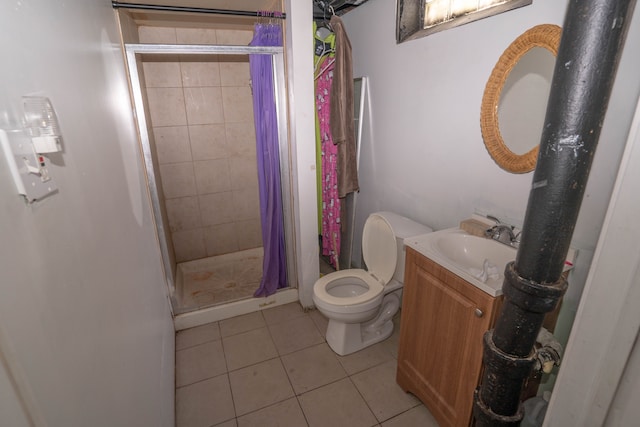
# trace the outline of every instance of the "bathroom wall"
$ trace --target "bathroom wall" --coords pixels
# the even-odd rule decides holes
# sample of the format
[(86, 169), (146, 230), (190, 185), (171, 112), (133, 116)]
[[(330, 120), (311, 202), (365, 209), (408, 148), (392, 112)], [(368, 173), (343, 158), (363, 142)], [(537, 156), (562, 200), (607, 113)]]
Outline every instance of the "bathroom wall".
[[(177, 262), (188, 261), (262, 246), (261, 238), (255, 141), (248, 55), (184, 56), (169, 58), (152, 55), (143, 57), (143, 67), (150, 113), (163, 190), (163, 195)], [(254, 32), (246, 30), (153, 27), (143, 26), (138, 29), (141, 43), (248, 45)]]
[(285, 0), (286, 13), (287, 11), (285, 46), (286, 51), (288, 103), (291, 119), (289, 123), (289, 134), (293, 197), (291, 209), (294, 213), (295, 229), (296, 271), (300, 302), (305, 307), (313, 307), (313, 286), (319, 275), (319, 252), (317, 222), (316, 171), (315, 144), (310, 142), (315, 141), (313, 58), (312, 41), (309, 36), (312, 32), (313, 2), (294, 0)]
[(610, 427), (621, 426), (630, 426), (637, 422), (640, 417), (640, 408), (637, 404), (636, 399), (640, 392), (640, 343), (637, 339), (631, 352), (624, 372), (621, 377), (619, 385), (609, 410), (605, 425)]
[[(359, 245), (364, 220), (369, 213), (378, 210), (393, 210), (438, 229), (456, 226), (475, 211), (490, 214), (516, 225), (522, 225), (533, 173), (518, 175), (505, 172), (494, 163), (483, 145), (479, 122), (481, 100), (486, 82), (495, 63), (505, 48), (519, 35), (533, 26), (544, 23), (563, 25), (567, 1), (538, 0), (529, 6), (401, 44), (395, 43), (395, 2), (368, 2), (343, 17), (353, 47), (354, 75), (369, 75), (372, 110), (372, 124), (369, 138), (363, 142), (361, 157), (359, 208), (357, 218), (355, 244)], [(570, 287), (565, 298), (558, 334), (566, 341), (589, 268), (640, 89), (640, 14), (636, 8), (585, 195), (572, 243), (580, 251), (570, 278)], [(357, 245), (353, 258), (360, 259), (360, 249)]]
[[(140, 157), (117, 26), (110, 3), (100, 0), (0, 1), (0, 48), (5, 58), (0, 73), (0, 128), (14, 128), (21, 123), (22, 95), (48, 95), (56, 110), (63, 135), (63, 153), (51, 157), (50, 173), (60, 190), (43, 201), (27, 205), (15, 189), (3, 153), (0, 157), (0, 361), (0, 425), (26, 425), (26, 415), (19, 412), (18, 398), (29, 404), (30, 418), (49, 426), (174, 426), (174, 330)], [(7, 375), (20, 379), (17, 384), (6, 380)]]

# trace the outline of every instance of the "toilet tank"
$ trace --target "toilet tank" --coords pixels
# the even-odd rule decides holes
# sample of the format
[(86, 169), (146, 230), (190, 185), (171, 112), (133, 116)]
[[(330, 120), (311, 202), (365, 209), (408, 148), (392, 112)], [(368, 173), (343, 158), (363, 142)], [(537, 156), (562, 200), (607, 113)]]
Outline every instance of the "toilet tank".
[(395, 235), (397, 248), (397, 262), (394, 274), (393, 279), (404, 284), (405, 252), (404, 239), (415, 236), (432, 232), (433, 230), (429, 227), (392, 212), (385, 211), (375, 213), (386, 220)]

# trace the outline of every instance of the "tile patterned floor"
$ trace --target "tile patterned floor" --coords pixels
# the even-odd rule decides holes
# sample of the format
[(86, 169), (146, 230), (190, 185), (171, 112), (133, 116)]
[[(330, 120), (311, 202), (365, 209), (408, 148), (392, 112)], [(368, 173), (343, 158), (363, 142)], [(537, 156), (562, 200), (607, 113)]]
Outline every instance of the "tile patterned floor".
[(395, 381), (399, 325), (399, 316), (395, 318), (396, 328), (389, 339), (348, 356), (338, 356), (328, 346), (324, 338), (327, 322), (323, 315), (315, 310), (305, 313), (297, 302), (177, 332), (176, 337), (176, 414), (178, 427), (237, 427), (260, 426), (298, 427), (302, 426), (363, 427), (377, 426), (386, 427), (438, 426), (429, 411), (413, 396), (402, 391)]
[(180, 313), (196, 309), (218, 305), (252, 297), (254, 292), (259, 286), (262, 275), (263, 247), (230, 253), (177, 264), (176, 303), (175, 312)]

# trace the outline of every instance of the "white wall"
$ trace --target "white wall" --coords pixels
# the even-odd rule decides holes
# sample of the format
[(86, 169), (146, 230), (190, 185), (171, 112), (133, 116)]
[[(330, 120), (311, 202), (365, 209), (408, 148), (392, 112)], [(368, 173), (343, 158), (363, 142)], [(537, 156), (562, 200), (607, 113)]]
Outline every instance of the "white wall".
[[(32, 401), (32, 416), (51, 426), (172, 426), (174, 422), (174, 332), (142, 170), (114, 13), (107, 0), (16, 0), (0, 2), (0, 50), (4, 55), (0, 72), (0, 128), (13, 128), (20, 120), (21, 96), (37, 94), (50, 97), (58, 115), (64, 139), (64, 151), (49, 168), (60, 192), (34, 205), (26, 205), (13, 186), (4, 157), (0, 161), (0, 323), (5, 332), (0, 349), (15, 356), (11, 374), (25, 380), (12, 391), (9, 381), (0, 380), (0, 393)], [(25, 420), (15, 404), (10, 414), (0, 415)]]
[[(483, 144), (479, 122), (481, 100), (486, 82), (495, 63), (505, 48), (519, 35), (535, 25), (546, 23), (563, 25), (567, 1), (535, 0), (532, 5), (398, 45), (395, 41), (395, 1), (370, 1), (343, 16), (353, 49), (354, 75), (370, 76), (372, 115), (372, 136), (363, 142), (360, 175), (361, 189), (357, 216), (354, 259), (359, 260), (362, 225), (368, 214), (378, 210), (392, 210), (437, 229), (456, 226), (473, 212), (489, 213), (515, 225), (521, 225), (524, 218), (532, 174), (510, 174), (499, 168), (489, 156)], [(640, 18), (636, 10), (613, 92), (572, 243), (580, 251), (565, 299), (557, 334), (566, 341), (597, 240), (632, 117), (633, 109), (640, 90)]]
[(312, 296), (313, 285), (319, 276), (319, 246), (318, 246), (315, 149), (315, 120), (313, 86), (312, 1), (286, 0), (287, 18), (286, 22), (287, 42), (286, 46), (288, 73), (289, 107), (292, 119), (290, 123), (290, 145), (292, 152), (292, 173), (296, 178), (293, 183), (293, 197), (296, 233), (296, 247), (297, 277), (300, 303), (307, 308), (313, 305)]
[(640, 393), (640, 343), (637, 337), (635, 344), (631, 353), (625, 370), (622, 376), (621, 381), (610, 407), (606, 420), (605, 425), (613, 427), (620, 426), (630, 426), (637, 422), (640, 418), (640, 406), (635, 402)]
[(26, 412), (21, 403), (20, 398), (14, 385), (9, 377), (8, 370), (0, 360), (0, 421), (8, 426), (17, 427), (30, 427), (30, 421)]

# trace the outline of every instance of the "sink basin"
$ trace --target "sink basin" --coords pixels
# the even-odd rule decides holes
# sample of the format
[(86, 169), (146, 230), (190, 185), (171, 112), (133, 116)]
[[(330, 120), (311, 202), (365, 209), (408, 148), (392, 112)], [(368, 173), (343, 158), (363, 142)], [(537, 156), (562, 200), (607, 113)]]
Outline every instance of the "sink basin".
[[(472, 235), (458, 228), (452, 228), (405, 239), (405, 244), (487, 293), (493, 296), (502, 295), (502, 285), (504, 278), (504, 270), (507, 263), (515, 259), (517, 250), (514, 248), (490, 239)], [(482, 271), (485, 260), (497, 269), (497, 277), (488, 277), (486, 281), (479, 280), (476, 276)]]

